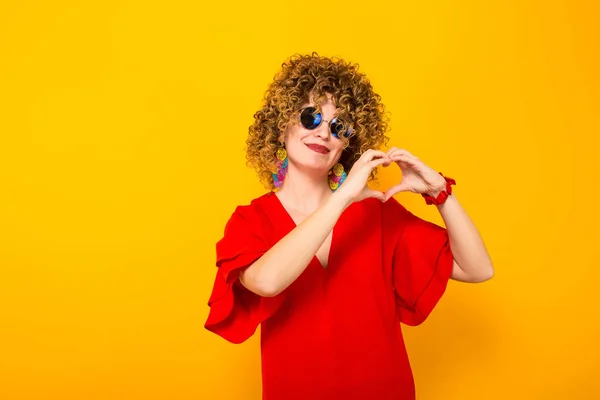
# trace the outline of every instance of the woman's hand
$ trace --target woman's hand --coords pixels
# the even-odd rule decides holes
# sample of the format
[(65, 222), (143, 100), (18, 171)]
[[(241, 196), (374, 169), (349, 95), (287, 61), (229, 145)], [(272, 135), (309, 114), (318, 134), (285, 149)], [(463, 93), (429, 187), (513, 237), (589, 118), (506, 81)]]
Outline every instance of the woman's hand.
[(389, 165), (393, 161), (382, 151), (369, 149), (355, 162), (342, 185), (336, 191), (337, 196), (343, 196), (347, 205), (364, 199), (373, 197), (383, 201), (387, 199), (383, 192), (373, 190), (367, 187), (367, 182), (372, 170), (378, 166), (384, 164)]
[(430, 195), (436, 197), (438, 193), (446, 188), (446, 181), (440, 174), (425, 164), (417, 157), (413, 155), (406, 150), (393, 147), (385, 154), (389, 159), (397, 163), (401, 170), (402, 174), (402, 178), (400, 183), (388, 189), (385, 194), (385, 202), (397, 193), (407, 191), (415, 193), (425, 193)]

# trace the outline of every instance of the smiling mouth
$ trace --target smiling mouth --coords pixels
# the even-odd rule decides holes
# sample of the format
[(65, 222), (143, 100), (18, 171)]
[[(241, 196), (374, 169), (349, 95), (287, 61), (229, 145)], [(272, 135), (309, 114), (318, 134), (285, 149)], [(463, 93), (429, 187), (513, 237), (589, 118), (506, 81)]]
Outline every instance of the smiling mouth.
[(314, 144), (307, 144), (307, 147), (314, 151), (322, 154), (326, 154), (330, 152), (331, 151), (327, 148), (323, 146)]

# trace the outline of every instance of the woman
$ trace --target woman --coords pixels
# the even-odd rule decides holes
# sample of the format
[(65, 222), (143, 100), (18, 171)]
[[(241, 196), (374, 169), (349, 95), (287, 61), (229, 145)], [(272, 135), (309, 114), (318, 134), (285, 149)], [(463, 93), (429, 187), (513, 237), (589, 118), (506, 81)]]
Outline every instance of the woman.
[[(209, 302), (210, 312), (204, 327), (233, 343), (242, 343), (261, 325), (263, 399), (415, 399), (414, 382), (399, 322), (417, 326), (426, 319), (443, 293), (449, 279), (467, 282), (483, 282), (493, 276), (492, 263), (477, 230), (451, 191), (455, 181), (436, 172), (406, 150), (393, 147), (386, 152), (376, 150), (389, 139), (384, 135), (388, 126), (381, 100), (359, 68), (336, 58), (326, 58), (314, 54), (292, 56), (275, 78), (266, 94), (264, 107), (255, 114), (248, 141), (248, 159), (271, 191), (235, 209), (226, 226), (224, 236), (217, 244), (217, 275)], [(447, 229), (413, 215), (391, 196), (404, 190), (418, 193), (439, 209)], [(395, 163), (402, 169), (402, 181), (385, 192), (369, 189), (367, 181), (374, 180), (377, 166), (387, 167)]]

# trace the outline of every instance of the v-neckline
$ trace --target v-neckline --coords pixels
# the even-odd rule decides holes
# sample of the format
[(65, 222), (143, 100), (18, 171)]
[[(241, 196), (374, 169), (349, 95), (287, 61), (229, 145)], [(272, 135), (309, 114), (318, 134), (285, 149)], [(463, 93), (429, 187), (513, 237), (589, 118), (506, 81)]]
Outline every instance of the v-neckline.
[[(286, 234), (298, 226), (279, 198), (275, 192), (271, 190), (270, 197), (275, 197), (275, 202), (280, 211), (282, 218), (286, 219), (289, 225), (289, 229), (286, 230)], [(327, 256), (327, 266), (324, 266), (318, 258), (316, 253), (312, 256), (311, 262), (315, 261), (320, 266), (322, 270), (330, 269), (331, 265), (331, 256), (333, 253), (334, 246), (336, 233), (336, 228), (339, 218), (334, 225), (331, 232), (332, 237)]]

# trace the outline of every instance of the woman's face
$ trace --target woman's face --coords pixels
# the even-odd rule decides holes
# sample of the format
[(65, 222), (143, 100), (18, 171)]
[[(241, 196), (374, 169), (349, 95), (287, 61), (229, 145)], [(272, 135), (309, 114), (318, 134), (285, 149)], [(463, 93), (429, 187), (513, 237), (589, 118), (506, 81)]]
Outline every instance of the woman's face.
[[(307, 129), (300, 123), (297, 117), (288, 125), (285, 141), (285, 146), (288, 156), (289, 161), (298, 167), (316, 170), (329, 171), (339, 159), (343, 150), (344, 143), (343, 140), (333, 136), (330, 130), (330, 122), (335, 116), (336, 109), (331, 99), (331, 94), (327, 94), (327, 103), (321, 103), (322, 113), (322, 122), (318, 127), (312, 130)], [(315, 105), (312, 101), (303, 104), (302, 108)]]

